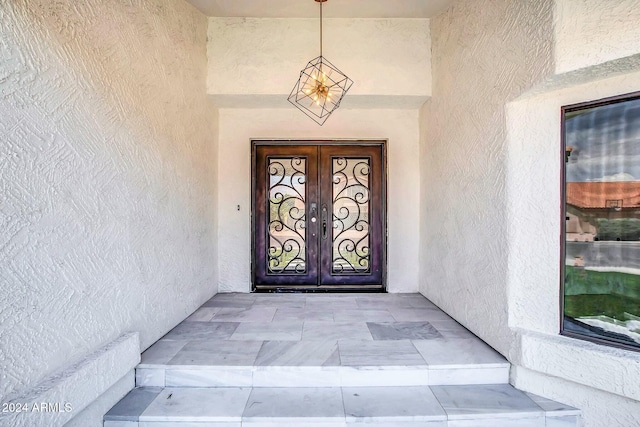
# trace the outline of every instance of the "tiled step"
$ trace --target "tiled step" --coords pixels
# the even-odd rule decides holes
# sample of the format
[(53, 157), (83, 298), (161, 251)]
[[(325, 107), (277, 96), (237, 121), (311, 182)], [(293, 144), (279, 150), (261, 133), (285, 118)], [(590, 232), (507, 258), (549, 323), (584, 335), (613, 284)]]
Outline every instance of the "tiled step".
[(509, 364), (506, 359), (421, 295), (367, 294), (316, 295), (312, 294), (275, 295), (267, 294), (221, 294), (211, 299), (192, 315), (144, 352), (137, 373), (137, 386), (216, 387), (319, 387), (453, 385), (460, 384), (499, 384), (508, 382)]
[(188, 342), (166, 341), (158, 343), (142, 355), (142, 362), (136, 370), (136, 386), (207, 387), (343, 387), (366, 386), (414, 386), (480, 384), (508, 384), (510, 366), (507, 360), (476, 337), (451, 340), (406, 340), (370, 341), (346, 340), (274, 341), (213, 340), (205, 342)]
[(354, 427), (364, 424), (377, 427), (566, 427), (578, 426), (579, 411), (546, 399), (524, 393), (507, 384), (492, 385), (385, 387), (261, 388), (238, 387), (206, 388), (147, 387), (135, 389), (106, 414), (104, 426), (109, 427), (293, 427)]
[(488, 364), (459, 367), (426, 366), (372, 366), (350, 367), (267, 367), (245, 366), (239, 367), (217, 366), (170, 366), (139, 368), (136, 371), (136, 386), (177, 387), (347, 387), (370, 386), (417, 386), (440, 385), (485, 384), (507, 384), (509, 377), (509, 364)]
[(353, 295), (293, 295), (244, 294), (216, 296), (143, 353), (142, 362), (136, 370), (137, 387), (105, 416), (105, 427), (354, 427), (366, 424), (376, 427), (568, 427), (577, 425), (578, 411), (519, 391), (508, 384), (510, 366), (507, 360), (420, 295), (361, 294)]

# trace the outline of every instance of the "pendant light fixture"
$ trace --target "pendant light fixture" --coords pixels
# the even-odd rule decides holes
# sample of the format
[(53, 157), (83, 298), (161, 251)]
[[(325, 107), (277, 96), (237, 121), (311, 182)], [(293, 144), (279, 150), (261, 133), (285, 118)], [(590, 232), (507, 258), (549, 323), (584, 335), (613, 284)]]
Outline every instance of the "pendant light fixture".
[(336, 67), (323, 57), (322, 44), (323, 29), (322, 24), (322, 4), (328, 0), (313, 0), (320, 3), (320, 56), (308, 62), (307, 66), (300, 72), (300, 76), (288, 99), (291, 103), (321, 126), (339, 106), (342, 99), (354, 82)]

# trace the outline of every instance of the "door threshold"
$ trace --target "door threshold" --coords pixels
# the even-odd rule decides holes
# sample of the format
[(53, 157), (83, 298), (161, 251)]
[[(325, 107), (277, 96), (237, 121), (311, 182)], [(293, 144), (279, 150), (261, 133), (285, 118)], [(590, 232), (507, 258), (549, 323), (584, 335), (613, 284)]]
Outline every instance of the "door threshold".
[(352, 287), (336, 286), (308, 287), (304, 286), (298, 287), (293, 286), (285, 287), (261, 286), (263, 287), (256, 287), (254, 290), (255, 293), (386, 293), (386, 290), (379, 286), (363, 287), (361, 286), (356, 288)]

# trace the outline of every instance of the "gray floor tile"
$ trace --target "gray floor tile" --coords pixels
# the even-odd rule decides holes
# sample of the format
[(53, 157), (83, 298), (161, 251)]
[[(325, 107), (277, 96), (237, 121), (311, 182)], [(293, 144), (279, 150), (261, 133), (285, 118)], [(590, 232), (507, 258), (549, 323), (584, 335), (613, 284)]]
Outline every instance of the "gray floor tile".
[(451, 318), (447, 320), (433, 320), (429, 322), (432, 326), (438, 330), (445, 339), (479, 339), (473, 333), (457, 322)]
[(138, 421), (139, 417), (160, 393), (163, 389), (160, 387), (139, 387), (130, 392), (104, 415), (104, 419), (112, 421)]
[(255, 294), (257, 299), (264, 300), (278, 300), (291, 301), (300, 300), (305, 301), (310, 294), (306, 293), (297, 293), (294, 292), (290, 293), (261, 293)]
[(548, 414), (563, 415), (579, 415), (580, 411), (573, 407), (536, 395), (532, 393), (524, 392), (530, 398)]
[[(121, 426), (124, 427), (243, 427), (241, 421), (235, 422), (215, 422), (211, 421), (207, 422), (191, 421), (189, 422), (181, 421), (177, 423), (174, 421), (144, 421), (139, 423), (135, 426)], [(111, 427), (109, 426), (103, 426), (106, 427)]]
[(271, 322), (277, 309), (273, 307), (257, 307), (253, 306), (249, 308), (235, 308), (223, 307), (215, 314), (211, 320), (213, 322), (230, 322), (228, 321), (237, 322)]
[(426, 365), (425, 361), (410, 341), (406, 340), (390, 341), (367, 341), (339, 340), (338, 342), (341, 364), (343, 366), (405, 366)]
[(299, 388), (312, 387), (341, 387), (341, 382), (340, 373), (337, 366), (320, 368), (316, 367), (296, 366), (275, 367), (273, 366), (261, 366), (254, 369), (253, 376), (253, 384), (254, 388), (270, 387), (295, 387)]
[(303, 326), (303, 321), (282, 321), (280, 322), (271, 322), (267, 323), (251, 322), (241, 323), (231, 337), (230, 340), (261, 341), (301, 341)]
[(442, 366), (474, 365), (478, 364), (487, 365), (493, 365), (508, 364), (507, 360), (489, 346), (480, 340), (476, 339), (466, 339), (446, 340), (441, 340), (417, 341), (412, 342), (428, 364)]
[(165, 388), (140, 416), (140, 421), (171, 421), (175, 422), (182, 421), (219, 422), (239, 422), (250, 394), (250, 388)]
[(243, 421), (253, 421), (286, 422), (292, 425), (297, 421), (306, 423), (311, 422), (329, 422), (340, 418), (344, 419), (344, 410), (341, 388), (255, 388), (251, 393), (243, 417)]
[(443, 337), (429, 322), (423, 321), (421, 322), (389, 322), (385, 323), (369, 322), (367, 324), (374, 340), (430, 340)]
[(434, 420), (430, 421), (411, 421), (407, 422), (389, 421), (369, 421), (365, 423), (359, 422), (347, 422), (346, 427), (414, 427), (449, 427), (447, 420)]
[(268, 341), (264, 343), (255, 362), (256, 366), (335, 366), (340, 365), (340, 360), (338, 350), (337, 341), (329, 341), (312, 340), (299, 342), (289, 341)]
[(269, 294), (248, 293), (240, 292), (222, 292), (215, 295), (211, 300), (217, 300), (240, 301), (253, 301), (257, 299), (262, 297), (269, 296)]
[(451, 318), (445, 313), (440, 310), (433, 308), (397, 308), (392, 306), (388, 308), (389, 311), (396, 321), (423, 321), (446, 320), (451, 320)]
[(163, 340), (183, 341), (202, 340), (213, 340), (228, 339), (233, 334), (240, 324), (237, 322), (219, 322), (215, 323), (207, 322), (183, 322), (177, 326), (171, 331), (163, 337)]
[(311, 310), (304, 308), (278, 308), (278, 309), (272, 321), (280, 321), (303, 320), (332, 322), (334, 321), (333, 312), (330, 310), (318, 311), (320, 310)]
[(351, 322), (347, 323), (329, 322), (305, 321), (302, 340), (321, 340), (325, 341), (345, 339), (360, 340), (373, 340), (371, 334), (365, 322)]
[[(105, 420), (102, 425), (102, 427), (140, 427), (139, 423), (136, 421), (113, 421)], [(70, 424), (65, 424), (68, 425)]]
[(545, 427), (580, 427), (578, 416), (574, 415), (568, 415), (566, 416), (546, 416), (546, 422)]
[(459, 419), (476, 418), (480, 415), (487, 418), (493, 417), (508, 418), (512, 416), (523, 417), (528, 415), (534, 417), (544, 413), (542, 409), (532, 400), (522, 392), (507, 384), (492, 385), (446, 386), (432, 386), (431, 388), (440, 403), (447, 413), (450, 420)]
[(362, 322), (360, 321), (369, 322), (391, 322), (395, 321), (394, 317), (385, 309), (349, 309), (339, 310), (334, 310), (333, 318), (335, 322)]
[(505, 417), (500, 418), (492, 417), (486, 417), (471, 419), (452, 419), (448, 420), (447, 427), (547, 427), (546, 421), (544, 415), (524, 415), (513, 418)]
[(313, 295), (308, 296), (305, 307), (311, 310), (330, 310), (353, 309), (357, 309), (358, 307), (355, 296), (341, 295), (337, 294), (333, 296)]
[(412, 307), (417, 308), (430, 308), (439, 310), (439, 308), (433, 303), (427, 299), (422, 296), (418, 294), (418, 297), (412, 298), (407, 298), (409, 299), (409, 303)]
[(252, 307), (270, 307), (279, 309), (283, 308), (298, 309), (304, 309), (307, 301), (303, 298), (297, 298), (293, 299), (284, 297), (282, 298), (258, 298)]
[(149, 368), (141, 368), (139, 367), (135, 369), (135, 385), (142, 387), (164, 387), (166, 384), (166, 374), (165, 376), (166, 371), (163, 365), (160, 366), (156, 365), (155, 367)]
[(170, 361), (168, 365), (198, 365), (221, 366), (252, 366), (254, 363), (262, 345), (263, 341), (244, 341), (217, 340), (213, 341), (196, 341), (187, 343)]
[(178, 369), (166, 369), (165, 383), (167, 387), (252, 387), (253, 383), (253, 366), (244, 366), (240, 367), (228, 366), (195, 366), (196, 369), (188, 369), (188, 367), (181, 367)]
[(306, 300), (308, 304), (311, 303), (323, 303), (345, 305), (349, 305), (356, 306), (356, 299), (359, 294), (307, 294)]
[(232, 296), (228, 294), (218, 295), (203, 304), (203, 307), (215, 307), (238, 308), (250, 308), (254, 303), (256, 298), (254, 294), (244, 294), (247, 295), (251, 295), (248, 297), (244, 297), (239, 294)]
[(141, 354), (141, 364), (165, 364), (179, 352), (186, 343), (185, 341), (168, 341), (163, 339), (158, 341)]
[[(415, 308), (411, 303), (411, 299), (401, 298), (390, 298), (374, 297), (368, 295), (364, 297), (357, 297), (356, 300), (359, 309), (386, 309), (390, 307), (403, 308)], [(379, 295), (385, 295), (384, 293)]]
[(184, 321), (210, 321), (213, 317), (219, 310), (219, 307), (201, 307)]
[(358, 420), (362, 422), (385, 421), (405, 422), (410, 421), (431, 421), (446, 420), (446, 414), (429, 387), (369, 387), (343, 388), (343, 396), (347, 422), (353, 422)]

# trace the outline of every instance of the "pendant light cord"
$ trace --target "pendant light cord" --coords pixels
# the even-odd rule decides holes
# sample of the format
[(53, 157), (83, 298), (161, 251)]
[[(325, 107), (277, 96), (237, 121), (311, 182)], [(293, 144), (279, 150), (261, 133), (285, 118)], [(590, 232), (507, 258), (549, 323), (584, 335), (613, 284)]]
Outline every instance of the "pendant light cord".
[(323, 1), (320, 1), (320, 54), (321, 58), (323, 54), (322, 46), (323, 30)]

